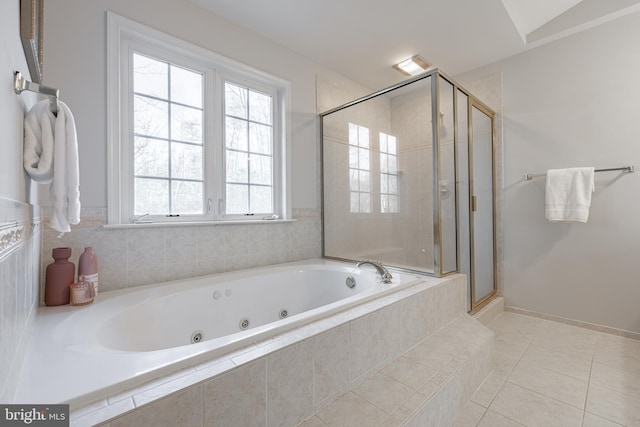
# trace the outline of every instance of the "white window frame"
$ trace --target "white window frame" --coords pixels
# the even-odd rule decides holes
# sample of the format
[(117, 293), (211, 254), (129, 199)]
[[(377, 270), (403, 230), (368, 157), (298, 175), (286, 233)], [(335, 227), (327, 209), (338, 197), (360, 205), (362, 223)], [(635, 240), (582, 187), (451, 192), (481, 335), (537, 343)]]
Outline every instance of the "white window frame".
[(241, 215), (225, 215), (223, 202), (225, 181), (224, 156), (224, 82), (228, 81), (256, 90), (272, 94), (274, 115), (273, 168), (274, 213), (281, 219), (291, 219), (291, 155), (290, 100), (291, 86), (289, 82), (190, 43), (107, 11), (107, 93), (108, 225), (121, 225), (134, 223), (136, 219), (133, 215), (133, 163), (130, 156), (133, 143), (132, 134), (132, 68), (129, 63), (133, 51), (195, 70), (203, 73), (205, 97), (203, 103), (204, 110), (210, 112), (203, 119), (203, 145), (205, 190), (204, 201), (204, 215), (173, 217), (155, 216), (151, 218), (154, 223), (162, 223), (252, 221), (264, 219)]
[[(273, 114), (272, 123), (274, 136), (282, 133), (282, 123), (277, 122), (276, 118), (282, 115), (282, 105), (277, 104), (278, 92), (274, 88), (244, 79), (228, 73), (218, 73), (216, 87), (224, 93), (225, 83), (229, 83), (244, 87), (255, 91), (264, 93), (272, 96), (273, 104)], [(283, 203), (282, 198), (282, 193), (275, 190), (283, 185), (282, 181), (283, 177), (278, 173), (280, 161), (283, 157), (282, 144), (278, 144), (273, 140), (272, 164), (273, 172), (274, 209)], [(226, 149), (225, 144), (219, 144), (216, 148), (216, 170), (226, 171), (224, 150)], [(246, 215), (238, 214), (224, 214), (225, 218), (232, 220), (239, 219), (247, 219)], [(226, 117), (225, 113), (224, 97), (222, 97), (221, 116), (223, 121)], [(222, 141), (226, 141), (226, 128), (225, 123), (220, 124), (223, 135)], [(224, 186), (225, 182), (221, 182), (221, 187), (218, 194), (224, 194), (225, 190)], [(224, 202), (220, 210), (225, 211)]]

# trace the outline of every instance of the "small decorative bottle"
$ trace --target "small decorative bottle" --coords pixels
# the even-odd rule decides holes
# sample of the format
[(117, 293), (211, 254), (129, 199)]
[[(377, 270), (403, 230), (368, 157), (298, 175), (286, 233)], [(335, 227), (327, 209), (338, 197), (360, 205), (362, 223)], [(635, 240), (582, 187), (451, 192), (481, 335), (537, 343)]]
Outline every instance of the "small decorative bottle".
[(78, 263), (78, 274), (79, 282), (83, 281), (88, 282), (93, 284), (93, 288), (96, 296), (98, 293), (98, 263), (97, 258), (91, 247), (85, 247), (84, 252), (80, 255)]
[(74, 283), (75, 265), (67, 260), (71, 255), (71, 248), (66, 247), (52, 249), (52, 256), (55, 261), (46, 267), (45, 291), (45, 304), (48, 306), (55, 306), (68, 304), (70, 300), (70, 285)]

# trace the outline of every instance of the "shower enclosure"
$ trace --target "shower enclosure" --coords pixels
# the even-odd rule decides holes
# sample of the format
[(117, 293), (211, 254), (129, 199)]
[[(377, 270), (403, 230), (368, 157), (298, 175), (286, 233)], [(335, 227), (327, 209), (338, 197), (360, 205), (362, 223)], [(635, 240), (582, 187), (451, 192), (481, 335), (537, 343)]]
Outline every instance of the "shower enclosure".
[(439, 277), (458, 272), (467, 274), (469, 279), (469, 310), (473, 312), (496, 293), (495, 273), (494, 200), (494, 112), (435, 67), (424, 74), (321, 114), (323, 174), (323, 255), (329, 258), (353, 261), (370, 259), (380, 261), (388, 266), (431, 274)]

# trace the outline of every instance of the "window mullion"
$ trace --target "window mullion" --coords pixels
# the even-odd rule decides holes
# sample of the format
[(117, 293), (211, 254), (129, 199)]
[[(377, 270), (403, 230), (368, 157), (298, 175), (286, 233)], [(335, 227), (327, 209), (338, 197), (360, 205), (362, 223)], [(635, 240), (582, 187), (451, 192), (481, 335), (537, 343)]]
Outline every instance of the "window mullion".
[(247, 91), (247, 110), (246, 127), (247, 149), (246, 157), (247, 167), (247, 206), (248, 208), (246, 214), (252, 214), (251, 191), (251, 130), (250, 132), (251, 126), (249, 120), (251, 116), (250, 94)]
[(168, 121), (167, 125), (168, 133), (168, 174), (169, 178), (168, 187), (168, 196), (169, 210), (168, 214), (173, 214), (172, 189), (173, 184), (172, 177), (172, 151), (173, 147), (172, 130), (172, 107), (171, 84), (171, 68), (170, 64), (167, 64), (167, 88), (168, 110)]
[(226, 124), (224, 108), (224, 83), (218, 72), (213, 70), (210, 81), (211, 90), (205, 91), (209, 100), (212, 114), (209, 118), (211, 124), (210, 133), (210, 144), (208, 144), (212, 154), (210, 157), (211, 162), (214, 167), (210, 172), (210, 176), (214, 182), (213, 191), (211, 197), (213, 201), (214, 219), (221, 219), (224, 214), (224, 207), (226, 172), (226, 158), (225, 154), (226, 146)]

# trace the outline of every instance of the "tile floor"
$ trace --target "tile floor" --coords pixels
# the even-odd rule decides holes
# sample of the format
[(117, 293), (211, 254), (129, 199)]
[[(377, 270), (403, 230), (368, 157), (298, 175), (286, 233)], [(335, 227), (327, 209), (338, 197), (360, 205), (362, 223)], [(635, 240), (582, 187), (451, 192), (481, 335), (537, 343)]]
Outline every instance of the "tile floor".
[(535, 427), (587, 427), (640, 426), (640, 341), (519, 314), (503, 312), (487, 326), (495, 332), (495, 370), (477, 391), (451, 427)]

